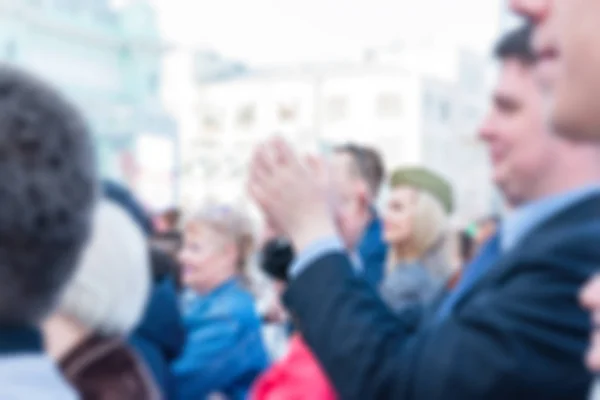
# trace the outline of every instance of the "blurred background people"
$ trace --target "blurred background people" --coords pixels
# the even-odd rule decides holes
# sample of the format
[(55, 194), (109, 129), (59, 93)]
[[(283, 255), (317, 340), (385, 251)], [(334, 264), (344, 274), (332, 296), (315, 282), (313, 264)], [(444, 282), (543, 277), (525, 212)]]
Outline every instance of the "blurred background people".
[(272, 280), (274, 287), (276, 298), (272, 305), (265, 314), (264, 318), (265, 322), (280, 323), (288, 322), (288, 317), (279, 300), (279, 296), (283, 293), (282, 285), (287, 281), (287, 273), (290, 265), (293, 259), (293, 249), (290, 242), (286, 239), (282, 237), (275, 237), (265, 242), (265, 243), (260, 251), (259, 260), (262, 271)]
[(436, 294), (451, 274), (451, 253), (449, 238), (449, 225), (448, 218), (453, 206), (452, 188), (443, 178), (425, 168), (403, 168), (393, 172), (390, 183), (390, 193), (384, 219), (384, 237), (389, 247), (388, 270), (380, 289), (383, 299), (393, 310), (398, 311), (416, 303), (426, 303)]
[(476, 246), (474, 237), (475, 233), (470, 228), (460, 230), (458, 234), (459, 246), (459, 264), (461, 268), (467, 264), (472, 260), (475, 255)]
[[(262, 330), (265, 343), (271, 360), (278, 360), (286, 354), (289, 342), (289, 337), (293, 329), (290, 319), (283, 305), (280, 297), (281, 293), (280, 283), (287, 273), (288, 261), (293, 254), (290, 242), (278, 234), (277, 229), (266, 221), (263, 227), (258, 243), (258, 251), (254, 253), (253, 261), (254, 273), (253, 288), (257, 295), (257, 308), (263, 323)], [(271, 279), (271, 274), (278, 276), (282, 279)]]
[(127, 338), (139, 321), (146, 305), (151, 286), (148, 247), (143, 233), (122, 208), (103, 199), (96, 209), (92, 236), (73, 279), (69, 283), (56, 311), (43, 325), (48, 352), (59, 364), (64, 375), (78, 391), (82, 399), (161, 399), (160, 395), (149, 371), (127, 343)]
[(142, 318), (130, 335), (129, 341), (141, 357), (151, 372), (164, 398), (170, 399), (175, 396), (174, 379), (169, 365), (181, 354), (185, 341), (185, 331), (179, 308), (177, 291), (179, 270), (178, 263), (166, 252), (154, 246), (152, 239), (154, 230), (151, 222), (142, 206), (128, 189), (115, 182), (105, 181), (102, 186), (105, 198), (109, 201), (123, 208), (136, 223), (139, 229), (143, 232), (148, 243), (150, 262), (148, 266), (152, 284), (149, 299), (146, 305)]
[[(299, 332), (295, 332), (291, 338), (286, 355), (280, 360), (271, 366), (255, 383), (250, 398), (254, 400), (279, 400), (290, 399), (323, 400), (336, 399), (337, 397), (327, 377), (308, 347), (304, 342)], [(280, 237), (276, 237), (266, 242), (261, 251), (261, 268), (274, 282), (278, 294), (282, 295), (285, 291), (287, 286), (289, 269), (293, 261), (294, 253), (289, 241)]]
[(205, 397), (212, 393), (220, 393), (231, 399), (245, 399), (254, 380), (268, 366), (268, 359), (261, 335), (261, 323), (255, 308), (254, 300), (247, 286), (246, 267), (253, 248), (253, 232), (248, 219), (243, 213), (229, 206), (215, 204), (205, 206), (185, 223), (183, 247), (179, 258), (182, 274), (182, 281), (186, 288), (182, 301), (184, 322), (187, 333), (187, 341), (182, 355), (173, 365), (179, 398), (185, 400)]
[(375, 203), (385, 174), (383, 163), (378, 153), (371, 148), (352, 144), (348, 144), (335, 148), (330, 161), (332, 189), (334, 193), (335, 201), (337, 224), (346, 245), (350, 252), (356, 255), (361, 273), (373, 286), (378, 286), (382, 280), (387, 248), (382, 237), (382, 224), (375, 208)]
[(467, 264), (476, 256), (479, 251), (497, 232), (500, 227), (501, 218), (496, 215), (490, 215), (473, 222), (464, 229), (459, 232), (459, 241), (461, 264), (463, 266)]
[(488, 241), (495, 235), (500, 227), (500, 217), (496, 215), (491, 215), (477, 221), (475, 228), (474, 242), (475, 246), (474, 252), (476, 252)]
[(163, 233), (176, 232), (179, 227), (181, 216), (181, 212), (176, 208), (171, 208), (166, 210), (157, 216), (155, 223), (155, 230), (159, 233)]
[(175, 208), (172, 208), (158, 215), (154, 224), (154, 233), (152, 237), (153, 247), (157, 248), (175, 258), (181, 246), (181, 236), (180, 229), (181, 211)]
[(79, 112), (49, 85), (24, 72), (2, 65), (0, 69), (0, 192), (0, 327), (0, 398), (22, 400), (38, 398), (75, 399), (76, 395), (44, 350), (42, 336), (39, 329), (42, 320), (53, 310), (62, 290), (76, 269), (78, 259), (91, 229), (93, 207), (98, 184), (91, 136)]

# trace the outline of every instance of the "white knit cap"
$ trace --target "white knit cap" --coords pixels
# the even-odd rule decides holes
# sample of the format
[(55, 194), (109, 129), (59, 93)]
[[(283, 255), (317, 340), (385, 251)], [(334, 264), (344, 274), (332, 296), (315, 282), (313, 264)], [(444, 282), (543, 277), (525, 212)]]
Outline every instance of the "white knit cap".
[(60, 305), (59, 311), (98, 333), (110, 335), (126, 335), (135, 328), (143, 314), (150, 290), (150, 279), (149, 252), (147, 242), (141, 230), (124, 210), (111, 202), (105, 200), (100, 202), (95, 211), (92, 235), (82, 256), (79, 267), (66, 289)]

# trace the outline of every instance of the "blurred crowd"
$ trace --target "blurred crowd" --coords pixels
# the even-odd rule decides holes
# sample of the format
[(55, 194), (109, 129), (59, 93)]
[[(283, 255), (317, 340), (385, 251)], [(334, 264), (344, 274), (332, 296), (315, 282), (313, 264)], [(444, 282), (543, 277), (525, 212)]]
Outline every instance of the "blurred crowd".
[[(368, 399), (553, 400), (600, 399), (593, 377), (600, 369), (600, 277), (600, 170), (600, 107), (595, 97), (600, 85), (600, 34), (600, 2), (592, 0), (512, 1), (513, 8), (527, 18), (526, 23), (501, 37), (492, 52), (501, 67), (489, 110), (478, 134), (489, 150), (494, 182), (503, 195), (508, 210), (501, 215), (489, 215), (458, 229), (450, 223), (454, 208), (453, 187), (441, 175), (420, 165), (387, 170), (375, 149), (359, 144), (345, 144), (326, 156), (299, 154), (279, 137), (266, 142), (254, 151), (247, 190), (262, 212), (263, 222), (257, 227), (243, 206), (208, 201), (191, 210), (169, 210), (159, 215), (149, 214), (125, 186), (98, 178), (92, 138), (79, 111), (50, 84), (9, 66), (0, 66), (0, 338), (0, 399), (176, 399), (287, 400)], [(382, 185), (390, 188), (382, 207), (377, 207)]]

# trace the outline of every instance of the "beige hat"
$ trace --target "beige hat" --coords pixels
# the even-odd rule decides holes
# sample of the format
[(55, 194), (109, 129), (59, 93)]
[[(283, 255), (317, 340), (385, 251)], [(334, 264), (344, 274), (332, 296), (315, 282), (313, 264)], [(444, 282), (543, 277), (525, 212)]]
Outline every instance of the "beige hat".
[(87, 327), (98, 333), (114, 335), (126, 335), (135, 328), (142, 316), (149, 293), (151, 284), (148, 245), (143, 233), (130, 216), (121, 207), (103, 199), (95, 210), (92, 234), (72, 280), (67, 287), (60, 303), (59, 311), (77, 320)]

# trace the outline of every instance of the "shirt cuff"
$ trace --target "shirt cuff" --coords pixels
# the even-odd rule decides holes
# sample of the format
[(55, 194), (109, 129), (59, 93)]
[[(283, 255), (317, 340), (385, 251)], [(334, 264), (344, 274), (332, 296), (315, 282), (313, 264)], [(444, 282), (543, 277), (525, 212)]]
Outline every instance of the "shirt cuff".
[(335, 236), (330, 236), (332, 237), (323, 238), (313, 242), (303, 251), (296, 257), (289, 271), (288, 275), (290, 279), (294, 279), (310, 266), (314, 261), (327, 254), (333, 252), (344, 252), (345, 248), (339, 237)]

